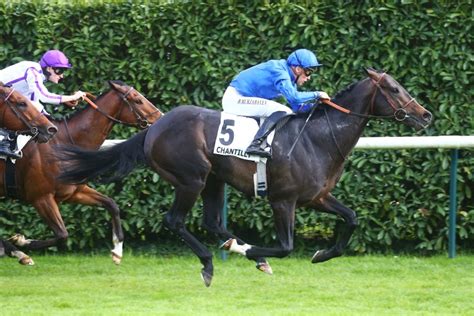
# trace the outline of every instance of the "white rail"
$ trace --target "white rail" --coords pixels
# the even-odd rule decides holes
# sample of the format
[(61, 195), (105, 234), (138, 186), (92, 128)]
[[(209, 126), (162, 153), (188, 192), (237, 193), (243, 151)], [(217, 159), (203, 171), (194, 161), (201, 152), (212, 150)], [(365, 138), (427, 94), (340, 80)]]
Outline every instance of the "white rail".
[[(419, 148), (474, 148), (474, 136), (421, 136), (417, 137), (361, 137), (356, 145), (356, 149), (396, 149)], [(103, 146), (111, 146), (121, 142), (124, 140), (113, 139), (115, 140), (106, 140)]]

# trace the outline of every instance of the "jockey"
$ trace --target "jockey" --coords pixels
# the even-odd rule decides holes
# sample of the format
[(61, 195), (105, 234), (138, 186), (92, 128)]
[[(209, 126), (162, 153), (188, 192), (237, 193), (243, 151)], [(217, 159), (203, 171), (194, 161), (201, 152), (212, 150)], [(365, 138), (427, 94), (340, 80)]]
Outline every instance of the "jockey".
[[(297, 86), (301, 86), (311, 78), (312, 73), (322, 66), (318, 61), (314, 53), (306, 49), (298, 49), (290, 54), (287, 60), (270, 60), (247, 69), (241, 72), (233, 79), (223, 95), (222, 103), (224, 111), (230, 113), (238, 115), (261, 117), (266, 118), (245, 153), (265, 157), (271, 157), (271, 153), (264, 150), (265, 140), (280, 119), (294, 112), (300, 113), (309, 111), (312, 106), (306, 102), (323, 99), (330, 99), (327, 93), (322, 91), (306, 92), (297, 91)], [(291, 108), (272, 100), (284, 96)]]
[[(60, 50), (48, 50), (41, 58), (39, 62), (25, 61), (20, 62), (0, 70), (0, 82), (10, 86), (28, 98), (36, 106), (38, 110), (46, 115), (49, 115), (40, 102), (54, 104), (65, 103), (70, 106), (74, 106), (74, 102), (84, 97), (85, 93), (80, 91), (76, 92), (72, 95), (60, 95), (49, 92), (42, 82), (47, 80), (56, 84), (62, 81), (64, 76), (64, 71), (72, 67), (67, 57)], [(21, 158), (21, 153), (13, 151), (10, 147), (10, 139), (7, 131), (0, 129), (0, 136), (4, 136), (0, 143), (0, 155), (5, 155), (16, 159)]]

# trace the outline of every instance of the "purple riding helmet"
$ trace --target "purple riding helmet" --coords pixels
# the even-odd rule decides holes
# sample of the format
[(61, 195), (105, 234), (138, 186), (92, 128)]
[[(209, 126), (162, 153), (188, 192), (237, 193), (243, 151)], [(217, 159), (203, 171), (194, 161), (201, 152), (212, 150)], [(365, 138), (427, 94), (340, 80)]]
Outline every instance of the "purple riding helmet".
[(39, 62), (42, 68), (50, 67), (59, 68), (71, 68), (72, 66), (64, 53), (58, 50), (49, 50), (45, 53), (44, 53)]

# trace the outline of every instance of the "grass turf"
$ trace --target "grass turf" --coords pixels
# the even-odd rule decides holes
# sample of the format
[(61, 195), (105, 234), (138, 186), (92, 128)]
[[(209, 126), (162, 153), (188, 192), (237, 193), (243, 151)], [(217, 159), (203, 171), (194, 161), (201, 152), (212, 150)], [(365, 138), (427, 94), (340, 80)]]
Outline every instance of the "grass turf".
[(20, 266), (11, 258), (0, 258), (0, 315), (180, 315), (396, 315), (474, 315), (474, 256), (470, 255), (449, 259), (444, 256), (424, 257), (363, 256), (338, 258), (322, 264), (310, 264), (310, 258), (269, 259), (275, 273), (272, 277), (255, 270), (253, 262), (232, 254), (226, 262), (215, 258), (214, 278), (210, 288), (206, 288), (200, 278), (201, 265), (194, 256), (141, 256), (126, 254), (121, 266), (114, 266), (109, 256), (53, 255), (34, 256), (36, 265), (31, 267)]

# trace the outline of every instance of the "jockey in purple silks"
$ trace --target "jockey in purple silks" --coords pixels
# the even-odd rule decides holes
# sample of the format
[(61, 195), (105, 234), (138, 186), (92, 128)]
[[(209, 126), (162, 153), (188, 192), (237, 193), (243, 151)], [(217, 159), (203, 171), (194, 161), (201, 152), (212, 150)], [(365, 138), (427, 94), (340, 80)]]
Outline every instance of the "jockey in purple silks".
[[(60, 50), (48, 50), (41, 58), (39, 62), (26, 61), (22, 61), (0, 70), (0, 82), (13, 88), (32, 101), (32, 102), (43, 114), (48, 115), (43, 106), (40, 102), (54, 104), (76, 101), (84, 97), (85, 93), (80, 91), (76, 92), (72, 95), (60, 95), (49, 92), (43, 83), (47, 80), (56, 84), (62, 81), (64, 77), (64, 71), (72, 67), (67, 57)], [(4, 136), (0, 141), (0, 155), (4, 155), (16, 159), (21, 158), (21, 153), (11, 149), (9, 134), (8, 132), (0, 128), (0, 137)]]

